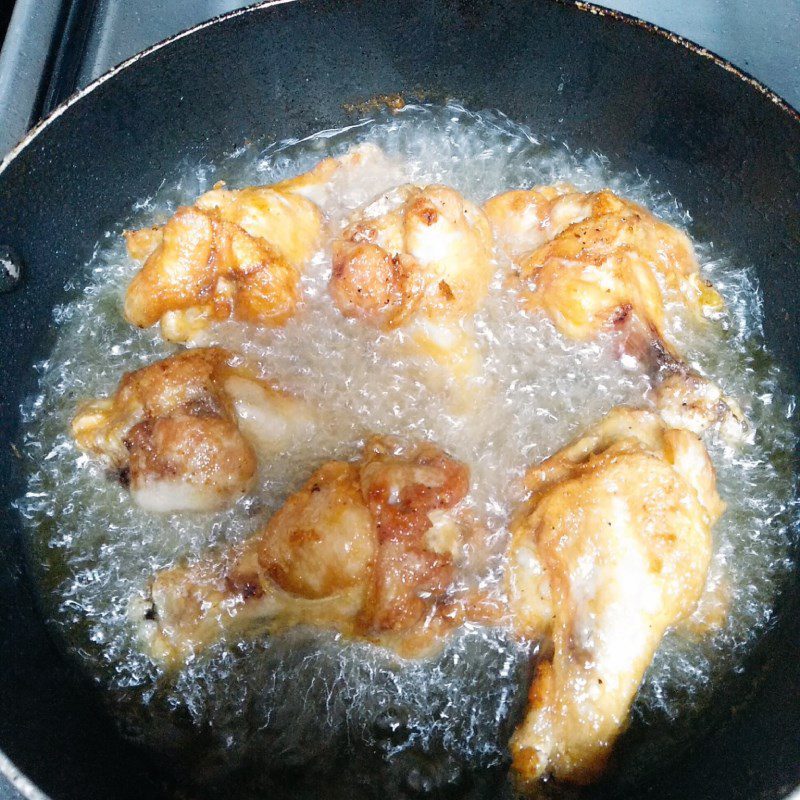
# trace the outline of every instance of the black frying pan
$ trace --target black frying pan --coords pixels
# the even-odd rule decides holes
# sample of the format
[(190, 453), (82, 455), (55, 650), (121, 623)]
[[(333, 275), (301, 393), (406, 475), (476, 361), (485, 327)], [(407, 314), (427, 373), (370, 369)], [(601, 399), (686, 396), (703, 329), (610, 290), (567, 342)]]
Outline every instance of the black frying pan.
[[(181, 159), (212, 159), (246, 141), (299, 136), (352, 121), (352, 104), (391, 93), (437, 101), (455, 97), (473, 108), (497, 108), (535, 130), (610, 156), (614, 168), (651, 174), (691, 211), (695, 237), (713, 240), (735, 259), (757, 265), (763, 293), (768, 346), (796, 379), (800, 357), (800, 179), (800, 116), (781, 100), (725, 62), (645, 23), (578, 3), (543, 0), (407, 0), (389, 3), (318, 1), (267, 4), (200, 27), (127, 62), (58, 109), (15, 150), (0, 170), (0, 248), (9, 248), (25, 265), (21, 284), (0, 298), (0, 417), (3, 426), (0, 447), (0, 746), (11, 761), (0, 759), (0, 767), (8, 776), (23, 774), (22, 789), (34, 798), (37, 786), (54, 798), (151, 798), (185, 796), (155, 759), (125, 741), (102, 712), (98, 694), (81, 679), (50, 640), (25, 577), (25, 544), (11, 501), (25, 491), (22, 466), (14, 446), (19, 437), (18, 404), (36, 388), (32, 364), (47, 353), (53, 336), (51, 307), (65, 299), (64, 281), (84, 263), (98, 237), (171, 174)], [(780, 614), (747, 671), (721, 693), (717, 712), (678, 760), (661, 764), (634, 788), (611, 782), (595, 794), (659, 798), (785, 798), (800, 782), (800, 584), (795, 580), (781, 599)], [(275, 779), (275, 795), (358, 796), (368, 791), (357, 785), (335, 786), (349, 753), (327, 779), (290, 770)], [(496, 796), (504, 775), (467, 774), (431, 791), (454, 796)], [(411, 788), (390, 776), (387, 796), (414, 794)]]

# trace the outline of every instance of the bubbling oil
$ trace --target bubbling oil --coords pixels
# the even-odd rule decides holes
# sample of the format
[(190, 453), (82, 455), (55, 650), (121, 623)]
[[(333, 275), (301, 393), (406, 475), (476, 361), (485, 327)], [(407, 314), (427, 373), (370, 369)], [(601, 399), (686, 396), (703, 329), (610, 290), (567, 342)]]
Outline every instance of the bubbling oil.
[[(476, 113), (450, 106), (411, 106), (305, 139), (237, 150), (213, 164), (185, 164), (98, 244), (85, 272), (73, 282), (77, 299), (54, 310), (60, 334), (48, 359), (40, 365), (40, 394), (23, 406), (29, 491), (17, 504), (29, 528), (53, 622), (87, 670), (105, 687), (127, 735), (185, 762), (200, 782), (239, 776), (244, 794), (275, 791), (274, 770), (312, 772), (311, 764), (336, 763), (340, 785), (348, 774), (354, 787), (385, 782), (389, 796), (437, 791), (459, 782), (467, 768), (487, 770), (505, 763), (507, 738), (524, 701), (530, 653), (502, 631), (467, 627), (430, 661), (403, 662), (373, 647), (307, 629), (245, 642), (223, 641), (175, 675), (163, 675), (140, 650), (128, 614), (128, 601), (142, 592), (154, 572), (252, 534), (317, 465), (328, 458), (352, 458), (372, 432), (431, 439), (471, 466), (473, 504), (502, 544), (511, 511), (522, 497), (519, 479), (528, 466), (551, 454), (617, 404), (647, 405), (653, 387), (640, 365), (617, 357), (613, 334), (589, 343), (568, 342), (542, 315), (524, 314), (501, 280), (504, 262), (474, 325), (485, 363), (482, 375), (471, 383), (472, 403), (454, 404), (454, 386), (430, 380), (425, 365), (410, 357), (402, 332), (381, 333), (339, 315), (327, 294), (330, 254), (320, 251), (304, 275), (301, 311), (280, 330), (260, 330), (230, 321), (210, 330), (206, 341), (247, 355), (268, 378), (320, 409), (317, 434), (262, 465), (257, 492), (228, 510), (204, 515), (154, 515), (139, 509), (99, 465), (77, 451), (68, 434), (69, 422), (81, 398), (110, 394), (123, 374), (174, 352), (155, 330), (134, 330), (122, 317), (122, 297), (138, 266), (125, 254), (121, 229), (163, 223), (180, 203), (188, 203), (221, 179), (234, 187), (283, 180), (365, 141), (378, 145), (390, 160), (375, 168), (366, 166), (339, 178), (325, 210), (334, 231), (355, 208), (401, 182), (446, 183), (477, 203), (507, 189), (566, 180), (587, 191), (607, 186), (674, 224), (688, 227), (692, 218), (675, 197), (640, 175), (620, 174), (602, 155), (571, 150), (493, 112)], [(740, 669), (771, 617), (782, 580), (790, 572), (794, 401), (762, 345), (760, 300), (751, 268), (722, 257), (711, 243), (698, 243), (702, 270), (724, 296), (728, 310), (701, 331), (686, 320), (679, 304), (670, 305), (668, 333), (689, 362), (739, 400), (756, 430), (754, 442), (735, 450), (711, 435), (708, 441), (727, 511), (716, 527), (710, 585), (726, 587), (731, 611), (721, 629), (705, 637), (667, 636), (639, 692), (634, 715), (642, 725), (688, 717), (710, 703), (717, 681)], [(358, 745), (366, 755), (364, 763), (338, 758)], [(498, 581), (499, 562), (488, 579)]]

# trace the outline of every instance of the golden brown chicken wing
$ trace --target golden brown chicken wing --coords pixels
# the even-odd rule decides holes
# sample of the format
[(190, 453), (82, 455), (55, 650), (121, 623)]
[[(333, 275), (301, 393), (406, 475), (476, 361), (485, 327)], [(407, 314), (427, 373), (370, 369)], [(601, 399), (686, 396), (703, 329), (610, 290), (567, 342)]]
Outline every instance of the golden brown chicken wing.
[[(188, 342), (212, 323), (232, 317), (265, 326), (280, 325), (293, 314), (299, 299), (299, 272), (281, 253), (259, 237), (252, 236), (239, 226), (224, 220), (217, 212), (208, 212), (196, 207), (181, 207), (159, 232), (159, 242), (129, 286), (125, 298), (125, 317), (138, 327), (148, 327), (160, 321), (163, 338), (177, 342)], [(129, 250), (141, 253), (140, 231), (128, 235)]]
[(232, 318), (262, 326), (279, 326), (293, 315), (298, 304), (300, 273), (320, 245), (324, 224), (323, 214), (314, 200), (321, 200), (333, 175), (344, 165), (356, 165), (371, 149), (362, 147), (338, 160), (327, 158), (306, 174), (269, 186), (255, 186), (237, 190), (226, 189), (222, 183), (198, 198), (194, 205), (181, 207), (162, 228), (151, 228), (125, 233), (130, 256), (146, 262), (128, 287), (125, 300), (125, 318), (141, 328), (160, 322), (165, 339), (185, 343), (214, 322)]
[(444, 632), (458, 619), (453, 587), (463, 542), (476, 528), (457, 508), (468, 490), (468, 468), (431, 444), (405, 447), (394, 439), (374, 438), (367, 444), (358, 463), (334, 461), (323, 464), (254, 537), (238, 548), (209, 556), (196, 565), (169, 569), (155, 575), (147, 599), (133, 603), (132, 611), (151, 656), (168, 666), (177, 665), (228, 633), (240, 637), (247, 628), (274, 631), (301, 624), (331, 629), (386, 646), (405, 656), (419, 656), (441, 645)]
[(493, 271), (491, 230), (483, 212), (450, 187), (435, 185), (423, 188), (404, 184), (387, 193), (358, 212), (333, 245), (333, 261), (330, 292), (337, 307), (345, 316), (358, 318), (380, 329), (408, 326), (421, 348), (437, 360), (448, 363), (469, 361), (473, 355), (471, 338), (461, 325), (479, 308), (487, 294)]
[(668, 297), (677, 297), (699, 318), (723, 308), (722, 298), (700, 275), (690, 240), (680, 231), (654, 217), (647, 210), (606, 190), (586, 194), (565, 183), (503, 193), (486, 202), (485, 210), (502, 245), (519, 268), (526, 308), (541, 308), (564, 335), (576, 340), (590, 340), (604, 328), (615, 327), (625, 331), (625, 349), (645, 365), (657, 383), (657, 402), (667, 422), (699, 432), (715, 425), (730, 441), (742, 441), (751, 433), (739, 405), (711, 382), (687, 367), (665, 335), (665, 303)]
[(678, 356), (664, 333), (664, 290), (672, 292), (697, 315), (722, 309), (723, 301), (710, 284), (701, 278), (691, 243), (684, 233), (657, 219), (645, 209), (606, 190), (583, 194), (566, 183), (501, 194), (489, 200), (484, 208), (500, 241), (519, 268), (521, 280), (529, 287), (523, 294), (526, 307), (542, 309), (563, 334), (577, 340), (591, 339), (604, 327), (625, 321), (632, 313), (650, 336), (672, 357)]
[(72, 433), (81, 449), (105, 460), (127, 483), (136, 502), (151, 511), (211, 510), (225, 505), (248, 491), (256, 472), (257, 460), (253, 446), (275, 449), (286, 443), (288, 436), (305, 431), (311, 424), (311, 417), (299, 401), (273, 389), (243, 367), (232, 366), (233, 355), (219, 348), (189, 350), (125, 375), (113, 397), (84, 402), (72, 422)]
[(579, 439), (527, 473), (526, 481), (531, 497), (513, 524), (508, 569), (508, 587), (512, 622), (521, 636), (545, 641), (529, 694), (528, 708), (511, 741), (513, 768), (520, 781), (530, 788), (547, 775), (580, 785), (594, 779), (603, 768), (614, 741), (626, 725), (629, 709), (644, 674), (665, 632), (691, 614), (703, 592), (711, 554), (711, 528), (725, 508), (716, 491), (715, 473), (702, 442), (688, 430), (667, 427), (655, 413), (619, 407)]

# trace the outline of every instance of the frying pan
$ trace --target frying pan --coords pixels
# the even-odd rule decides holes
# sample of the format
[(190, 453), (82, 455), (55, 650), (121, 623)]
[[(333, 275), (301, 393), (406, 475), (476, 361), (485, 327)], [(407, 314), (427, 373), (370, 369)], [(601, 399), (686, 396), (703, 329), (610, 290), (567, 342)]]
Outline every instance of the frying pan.
[[(37, 388), (32, 364), (46, 355), (54, 337), (51, 309), (69, 296), (64, 284), (85, 261), (102, 233), (172, 174), (181, 160), (211, 160), (247, 141), (278, 139), (351, 123), (359, 103), (384, 94), (438, 101), (454, 97), (473, 109), (494, 108), (574, 147), (606, 153), (614, 168), (650, 175), (677, 196), (692, 215), (691, 234), (709, 240), (740, 263), (756, 265), (764, 303), (766, 341), (794, 380), (800, 363), (800, 270), (800, 116), (785, 103), (739, 70), (693, 45), (645, 23), (581, 3), (532, 0), (408, 0), (388, 3), (317, 1), (267, 3), (202, 25), (126, 62), (71, 99), (34, 130), (0, 166), (0, 254), (22, 263), (21, 281), (0, 298), (0, 475), (0, 749), (0, 768), (29, 798), (152, 798), (188, 796), (155, 756), (126, 741), (104, 712), (100, 696), (50, 639), (26, 566), (26, 542), (11, 503), (24, 492), (24, 469), (18, 454), (20, 402)], [(786, 798), (800, 783), (800, 572), (781, 595), (776, 619), (742, 675), (733, 677), (689, 748), (655, 767), (634, 786), (611, 782), (589, 793), (598, 796), (669, 798)], [(505, 776), (464, 773), (448, 786), (395, 784), (386, 795), (498, 796)], [(367, 785), (338, 786), (333, 764), (328, 780), (288, 770), (274, 782), (274, 795), (371, 796)]]

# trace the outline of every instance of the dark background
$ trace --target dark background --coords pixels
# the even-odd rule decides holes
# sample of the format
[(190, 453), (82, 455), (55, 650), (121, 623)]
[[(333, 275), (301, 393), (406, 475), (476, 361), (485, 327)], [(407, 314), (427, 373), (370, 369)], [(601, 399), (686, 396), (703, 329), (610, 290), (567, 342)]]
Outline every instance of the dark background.
[(5, 0), (0, 3), (0, 46), (4, 38), (14, 6), (14, 0)]

